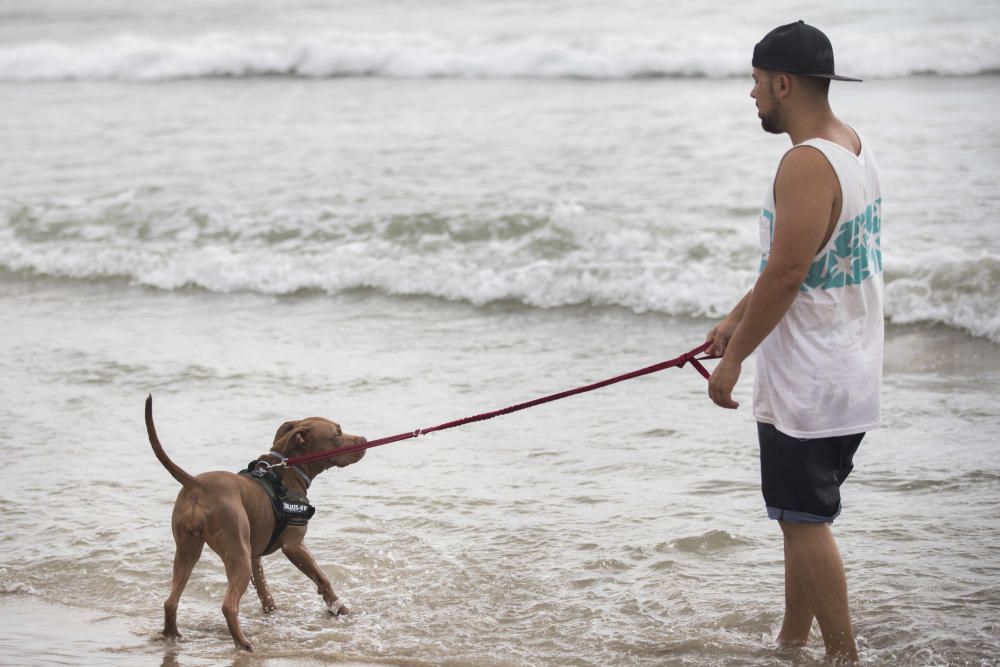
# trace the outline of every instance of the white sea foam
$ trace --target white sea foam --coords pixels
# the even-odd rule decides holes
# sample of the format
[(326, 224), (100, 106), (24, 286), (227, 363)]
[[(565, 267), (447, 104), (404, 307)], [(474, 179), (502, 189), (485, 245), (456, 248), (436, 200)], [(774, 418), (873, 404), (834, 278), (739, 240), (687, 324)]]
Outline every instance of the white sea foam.
[[(104, 80), (145, 81), (222, 77), (286, 76), (310, 78), (354, 77), (421, 78), (538, 78), (627, 79), (657, 77), (698, 77), (721, 78), (747, 75), (747, 50), (755, 41), (755, 35), (697, 33), (657, 36), (617, 34), (574, 36), (543, 34), (463, 35), (387, 32), (328, 32), (298, 34), (208, 32), (185, 38), (165, 38), (128, 32), (88, 43), (37, 41), (0, 47), (0, 81)], [(839, 69), (867, 77), (899, 77), (931, 73), (950, 77), (1000, 72), (1000, 34), (986, 25), (960, 28), (928, 26), (882, 34), (850, 33), (844, 36)]]
[(887, 281), (887, 313), (895, 323), (939, 322), (1000, 343), (1000, 312), (996, 287), (1000, 280), (1000, 253), (987, 250), (972, 252), (952, 248), (894, 258), (892, 269)]
[[(280, 295), (310, 290), (334, 294), (370, 288), (389, 295), (431, 297), (480, 305), (506, 301), (540, 308), (585, 305), (698, 317), (722, 317), (755, 277), (755, 242), (750, 232), (700, 230), (677, 234), (658, 228), (590, 224), (582, 205), (562, 201), (513, 228), (500, 221), (438, 218), (421, 224), (386, 219), (356, 232), (348, 225), (331, 234), (323, 214), (303, 218), (283, 213), (269, 220), (251, 220), (228, 213), (189, 209), (181, 217), (197, 217), (203, 224), (178, 225), (178, 214), (152, 214), (135, 207), (122, 214), (123, 201), (98, 206), (82, 204), (9, 210), (0, 215), (0, 269), (78, 280), (120, 279), (165, 290), (193, 287), (221, 293), (244, 291)], [(937, 322), (1000, 343), (1000, 319), (994, 287), (1000, 279), (1000, 254), (983, 250), (971, 251), (954, 248), (948, 256), (917, 250), (891, 251), (887, 256), (887, 315), (892, 323)]]
[(34, 587), (29, 584), (19, 580), (5, 568), (0, 568), (0, 595), (20, 594), (23, 595), (38, 595), (38, 591)]

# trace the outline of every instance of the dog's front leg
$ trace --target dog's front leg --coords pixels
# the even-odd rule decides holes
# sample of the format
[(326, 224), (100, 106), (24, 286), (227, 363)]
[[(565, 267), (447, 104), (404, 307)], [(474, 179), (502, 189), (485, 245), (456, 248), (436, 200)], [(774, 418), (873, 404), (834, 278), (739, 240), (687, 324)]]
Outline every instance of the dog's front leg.
[(350, 610), (340, 602), (331, 585), (329, 580), (319, 567), (314, 558), (302, 541), (282, 546), (282, 551), (289, 560), (295, 566), (317, 585), (317, 590), (322, 596), (330, 612), (335, 615), (342, 615), (349, 614)]
[(251, 580), (255, 588), (262, 605), (263, 613), (269, 614), (275, 611), (276, 607), (268, 587), (262, 566), (261, 559), (258, 557), (252, 559), (251, 566)]

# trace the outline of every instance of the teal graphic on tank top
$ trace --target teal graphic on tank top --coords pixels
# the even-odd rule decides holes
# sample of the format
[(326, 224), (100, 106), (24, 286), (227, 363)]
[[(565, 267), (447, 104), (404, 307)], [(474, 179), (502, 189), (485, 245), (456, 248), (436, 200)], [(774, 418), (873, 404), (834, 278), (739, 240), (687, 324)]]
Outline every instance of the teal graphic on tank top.
[[(877, 199), (855, 218), (845, 221), (835, 232), (827, 249), (814, 260), (800, 288), (803, 292), (815, 289), (833, 289), (859, 284), (883, 271), (881, 247), (881, 199)], [(765, 209), (761, 213), (770, 222), (771, 236), (773, 240), (774, 222), (774, 213)], [(767, 265), (767, 255), (761, 258), (760, 271)]]

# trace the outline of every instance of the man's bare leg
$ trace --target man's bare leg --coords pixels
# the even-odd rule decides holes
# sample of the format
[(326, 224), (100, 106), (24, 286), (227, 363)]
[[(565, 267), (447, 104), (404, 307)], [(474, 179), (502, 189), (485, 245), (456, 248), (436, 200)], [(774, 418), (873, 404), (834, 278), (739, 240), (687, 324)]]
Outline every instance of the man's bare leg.
[[(849, 615), (846, 579), (840, 554), (828, 524), (779, 522), (784, 535), (786, 566), (786, 609), (791, 604), (795, 614), (783, 624), (782, 635), (788, 628), (788, 644), (808, 636), (808, 625), (802, 635), (806, 614), (814, 614), (820, 628), (829, 657), (844, 660), (857, 661), (857, 651)], [(788, 590), (789, 578), (800, 585)]]
[[(779, 645), (790, 647), (806, 646), (813, 621), (814, 615), (805, 593), (796, 561), (789, 553), (788, 536), (784, 537), (785, 601), (785, 612), (781, 629), (778, 638)], [(785, 526), (784, 522), (779, 522), (783, 531)]]

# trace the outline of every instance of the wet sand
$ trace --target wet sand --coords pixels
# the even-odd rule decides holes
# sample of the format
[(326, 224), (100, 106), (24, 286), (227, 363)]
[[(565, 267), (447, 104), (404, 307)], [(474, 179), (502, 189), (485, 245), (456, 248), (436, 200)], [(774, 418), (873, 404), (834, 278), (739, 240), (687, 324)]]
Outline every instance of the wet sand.
[(118, 665), (159, 664), (159, 658), (152, 655), (142, 657), (142, 640), (129, 630), (129, 619), (110, 616), (94, 611), (48, 603), (30, 595), (0, 595), (0, 665)]
[(92, 610), (50, 603), (32, 595), (22, 594), (4, 594), (0, 599), (0, 665), (25, 667), (62, 666), (127, 666), (196, 667), (222, 665), (237, 667), (309, 667), (333, 664), (345, 667), (385, 667), (397, 664), (386, 662), (361, 662), (329, 656), (321, 659), (267, 655), (267, 647), (258, 647), (254, 654), (244, 654), (233, 649), (227, 657), (228, 636), (220, 645), (219, 658), (205, 659), (184, 654), (183, 644), (170, 643), (155, 635), (150, 635), (146, 628), (156, 619), (137, 619), (107, 614)]

